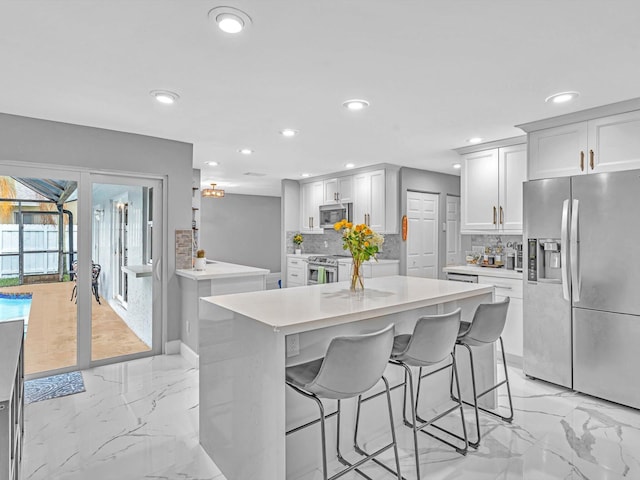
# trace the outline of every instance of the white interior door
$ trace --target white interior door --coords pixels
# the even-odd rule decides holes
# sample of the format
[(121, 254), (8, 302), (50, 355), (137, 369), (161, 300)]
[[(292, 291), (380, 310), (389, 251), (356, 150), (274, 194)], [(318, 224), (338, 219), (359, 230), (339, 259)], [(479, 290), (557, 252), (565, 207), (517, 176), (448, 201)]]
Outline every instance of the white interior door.
[(460, 197), (449, 195), (447, 195), (446, 202), (446, 261), (447, 265), (456, 265), (460, 264), (462, 260), (461, 247), (460, 222)]
[(438, 210), (439, 198), (437, 194), (414, 192), (409, 191), (407, 195), (407, 216), (408, 220), (407, 239), (407, 275), (412, 276), (430, 278), (438, 278)]

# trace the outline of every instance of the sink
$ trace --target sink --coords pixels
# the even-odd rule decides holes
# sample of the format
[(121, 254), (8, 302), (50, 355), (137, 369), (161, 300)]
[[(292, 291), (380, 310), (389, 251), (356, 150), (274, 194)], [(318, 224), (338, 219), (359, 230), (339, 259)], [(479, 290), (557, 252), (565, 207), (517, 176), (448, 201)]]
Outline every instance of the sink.
[(218, 262), (210, 260), (206, 260), (206, 264), (214, 264), (218, 263)]

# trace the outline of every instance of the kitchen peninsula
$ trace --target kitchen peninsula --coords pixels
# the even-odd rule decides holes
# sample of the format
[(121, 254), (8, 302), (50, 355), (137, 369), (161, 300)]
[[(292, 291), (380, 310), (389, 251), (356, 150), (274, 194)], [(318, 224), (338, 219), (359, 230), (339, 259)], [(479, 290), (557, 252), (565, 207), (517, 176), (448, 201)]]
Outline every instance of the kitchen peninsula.
[(189, 339), (189, 346), (197, 355), (198, 341), (199, 298), (225, 294), (266, 290), (266, 279), (270, 271), (266, 269), (215, 261), (208, 261), (205, 270), (177, 269), (178, 282), (181, 292), (181, 316), (184, 322), (184, 336)]
[[(449, 312), (461, 306), (463, 320), (470, 321), (478, 304), (492, 301), (494, 287), (402, 276), (367, 279), (364, 292), (357, 294), (350, 292), (348, 282), (315, 285), (300, 289), (285, 289), (201, 298), (199, 343), (200, 363), (200, 443), (225, 476), (237, 480), (278, 480), (298, 478), (318, 468), (319, 436), (314, 427), (285, 438), (286, 429), (314, 418), (312, 405), (289, 395), (284, 382), (286, 367), (323, 356), (330, 341), (334, 336), (371, 332), (394, 322), (396, 334), (411, 332), (420, 315)], [(477, 357), (481, 389), (495, 378), (495, 350), (483, 347)], [(442, 372), (430, 386), (430, 395), (448, 399), (448, 373)], [(386, 427), (380, 422), (369, 422), (360, 429), (366, 437)], [(343, 405), (343, 429), (350, 432), (353, 406)], [(400, 378), (398, 369), (389, 366), (386, 374), (392, 383)], [(400, 397), (395, 393), (394, 415), (401, 416)], [(328, 451), (334, 451), (335, 435), (329, 433)], [(468, 384), (465, 374), (461, 371), (461, 384)], [(329, 432), (335, 431), (334, 422), (329, 420)], [(371, 401), (371, 409), (384, 408)], [(467, 364), (465, 357), (460, 363)]]

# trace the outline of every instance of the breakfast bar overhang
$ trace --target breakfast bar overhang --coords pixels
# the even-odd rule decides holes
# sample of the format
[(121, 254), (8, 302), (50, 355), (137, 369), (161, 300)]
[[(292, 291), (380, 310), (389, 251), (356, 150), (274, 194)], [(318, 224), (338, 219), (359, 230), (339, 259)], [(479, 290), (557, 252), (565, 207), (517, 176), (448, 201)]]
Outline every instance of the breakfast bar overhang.
[[(367, 279), (364, 292), (351, 293), (348, 283), (334, 283), (307, 287), (254, 292), (201, 298), (199, 347), (200, 363), (200, 443), (226, 477), (235, 480), (279, 480), (296, 478), (316, 467), (320, 446), (316, 432), (290, 440), (284, 436), (289, 424), (309, 421), (311, 411), (290, 398), (285, 385), (285, 367), (322, 357), (331, 339), (338, 335), (367, 333), (393, 323), (397, 334), (411, 332), (416, 321), (421, 315), (450, 312), (461, 306), (463, 321), (470, 321), (478, 304), (493, 301), (493, 286), (400, 276)], [(492, 346), (479, 354), (476, 367), (480, 366), (479, 386), (491, 384), (495, 378), (495, 352)], [(448, 380), (446, 375), (434, 390), (448, 398)], [(401, 403), (394, 407), (394, 415), (400, 415)], [(466, 385), (464, 367), (460, 382)], [(400, 378), (391, 372), (389, 379)]]

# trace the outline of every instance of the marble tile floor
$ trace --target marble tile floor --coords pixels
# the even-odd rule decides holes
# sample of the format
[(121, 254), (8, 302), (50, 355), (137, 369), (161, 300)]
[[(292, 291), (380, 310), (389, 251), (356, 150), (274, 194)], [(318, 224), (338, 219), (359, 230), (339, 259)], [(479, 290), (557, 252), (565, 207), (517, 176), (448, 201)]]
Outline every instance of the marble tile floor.
[[(514, 422), (508, 424), (490, 416), (481, 414), (482, 442), (478, 450), (470, 449), (467, 456), (461, 456), (445, 445), (425, 435), (419, 437), (421, 479), (518, 480), (550, 480), (554, 479), (585, 480), (640, 479), (640, 411), (567, 390), (541, 381), (526, 378), (520, 369), (509, 367), (515, 414)], [(411, 429), (397, 426), (402, 475), (408, 479), (416, 479)], [(392, 480), (396, 478), (370, 462), (361, 469), (375, 480)], [(443, 425), (457, 432), (460, 428), (460, 418), (452, 414)], [(499, 402), (502, 408), (508, 405), (506, 391), (500, 391)], [(371, 442), (366, 450), (373, 451), (389, 438)], [(390, 450), (383, 458), (386, 464), (394, 468), (393, 456)], [(305, 476), (302, 480), (318, 480), (322, 478), (319, 471)], [(465, 408), (467, 422), (473, 422), (473, 409)], [(363, 479), (358, 474), (351, 473), (341, 478), (347, 480)], [(331, 465), (334, 472), (343, 468), (335, 462)], [(349, 460), (356, 461), (358, 456), (351, 453)], [(475, 430), (470, 430), (470, 434), (475, 436)]]
[(82, 371), (87, 392), (27, 405), (25, 409), (25, 436), (22, 480), (139, 480), (143, 479), (226, 480), (219, 470), (199, 446), (198, 437), (198, 371), (194, 369), (179, 355), (162, 355)]
[[(23, 480), (130, 480), (147, 479), (226, 480), (198, 444), (198, 372), (178, 355), (154, 357), (83, 371), (87, 392), (25, 406), (25, 446), (23, 462)], [(584, 480), (640, 479), (640, 412), (527, 378), (517, 368), (509, 368), (516, 417), (511, 425), (486, 416), (480, 416), (484, 435), (481, 447), (464, 457), (423, 434), (420, 439), (422, 479), (514, 480), (519, 479), (544, 480), (550, 479)], [(407, 479), (415, 479), (411, 431), (405, 427), (397, 427), (403, 473)], [(366, 465), (363, 470), (376, 480), (394, 479), (374, 465)], [(305, 475), (304, 480), (320, 480), (320, 472)], [(362, 478), (353, 473), (342, 477), (349, 480)], [(506, 395), (500, 395), (500, 404), (506, 404)], [(469, 409), (464, 412), (470, 419), (473, 412)], [(385, 454), (388, 464), (392, 465), (391, 456)], [(457, 427), (455, 417), (447, 420)]]

